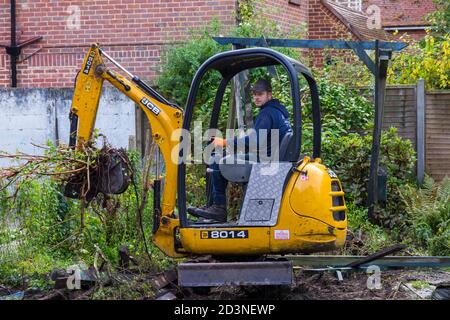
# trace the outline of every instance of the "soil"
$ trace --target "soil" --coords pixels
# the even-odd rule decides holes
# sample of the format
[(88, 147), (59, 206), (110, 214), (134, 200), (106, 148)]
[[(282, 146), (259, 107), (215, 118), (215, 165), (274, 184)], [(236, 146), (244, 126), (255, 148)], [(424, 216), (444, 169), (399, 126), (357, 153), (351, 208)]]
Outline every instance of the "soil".
[[(411, 270), (391, 270), (381, 271), (380, 278), (381, 287), (369, 289), (367, 285), (373, 283), (370, 277), (374, 274), (367, 274), (363, 272), (351, 272), (343, 273), (341, 281), (335, 272), (313, 272), (299, 269), (295, 271), (295, 284), (291, 286), (247, 286), (202, 288), (196, 289), (186, 288), (182, 289), (170, 285), (160, 290), (153, 296), (136, 296), (137, 299), (164, 299), (168, 297), (180, 300), (241, 300), (264, 299), (289, 300), (423, 300), (432, 299), (432, 294), (437, 285), (450, 283), (450, 271), (445, 271), (433, 269)], [(27, 290), (23, 292), (7, 288), (0, 285), (0, 300), (10, 299), (21, 300), (79, 300), (91, 299), (96, 287), (79, 290), (53, 289), (47, 292), (36, 290)]]
[(354, 272), (343, 274), (343, 278), (340, 282), (335, 272), (312, 273), (298, 269), (295, 273), (295, 284), (291, 287), (228, 287), (214, 288), (206, 295), (194, 294), (183, 298), (188, 299), (218, 299), (229, 300), (252, 299), (274, 299), (297, 300), (417, 300), (430, 299), (436, 285), (450, 282), (450, 272), (431, 270), (410, 271), (398, 270), (381, 271), (380, 277), (381, 283), (381, 288), (369, 289), (367, 283), (371, 275), (363, 272)]

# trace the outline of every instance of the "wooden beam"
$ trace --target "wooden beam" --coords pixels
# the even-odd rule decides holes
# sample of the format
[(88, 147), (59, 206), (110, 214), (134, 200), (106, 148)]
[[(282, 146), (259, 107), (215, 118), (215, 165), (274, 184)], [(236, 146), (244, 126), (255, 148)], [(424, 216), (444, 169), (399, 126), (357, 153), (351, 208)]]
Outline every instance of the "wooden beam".
[(416, 95), (417, 117), (416, 145), (417, 159), (417, 180), (419, 184), (422, 184), (424, 180), (425, 168), (425, 86), (424, 79), (419, 79), (417, 83)]

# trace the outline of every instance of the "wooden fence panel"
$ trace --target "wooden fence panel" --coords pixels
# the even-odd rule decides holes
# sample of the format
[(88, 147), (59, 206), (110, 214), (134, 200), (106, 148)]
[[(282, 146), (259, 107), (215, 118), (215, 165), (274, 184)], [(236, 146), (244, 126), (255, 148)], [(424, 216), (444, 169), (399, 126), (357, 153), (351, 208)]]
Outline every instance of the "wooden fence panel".
[(386, 90), (383, 124), (383, 131), (391, 127), (395, 127), (398, 129), (398, 133), (401, 137), (409, 139), (413, 144), (414, 148), (416, 148), (416, 138), (417, 130), (416, 132), (417, 123), (416, 100), (416, 86), (389, 86)]
[[(446, 175), (450, 177), (450, 92), (446, 91), (436, 92), (426, 92), (425, 97), (425, 172), (440, 182)], [(417, 91), (416, 86), (389, 86), (386, 90), (386, 94), (383, 124), (383, 129), (387, 129), (392, 126), (396, 127), (400, 136), (409, 139), (417, 151)]]
[(428, 92), (425, 97), (426, 101), (425, 118), (425, 142), (426, 172), (438, 181), (443, 179), (446, 175), (450, 177), (450, 92)]

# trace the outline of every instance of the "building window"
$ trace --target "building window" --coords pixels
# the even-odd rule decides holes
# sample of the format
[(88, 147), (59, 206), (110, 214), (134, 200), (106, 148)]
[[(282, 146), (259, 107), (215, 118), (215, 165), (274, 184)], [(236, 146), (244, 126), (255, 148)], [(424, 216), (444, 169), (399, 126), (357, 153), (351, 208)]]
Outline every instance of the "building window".
[(335, 2), (341, 5), (349, 7), (351, 9), (358, 11), (362, 11), (362, 0), (335, 0)]

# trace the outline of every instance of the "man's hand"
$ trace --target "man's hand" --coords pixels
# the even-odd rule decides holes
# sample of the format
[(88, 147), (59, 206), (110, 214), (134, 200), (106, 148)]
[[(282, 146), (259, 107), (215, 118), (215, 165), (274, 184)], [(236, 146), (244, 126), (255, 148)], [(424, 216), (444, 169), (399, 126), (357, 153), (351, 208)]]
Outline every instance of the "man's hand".
[(219, 147), (225, 147), (227, 146), (227, 142), (226, 139), (221, 138), (217, 137), (215, 137), (212, 143), (213, 143), (214, 146)]

